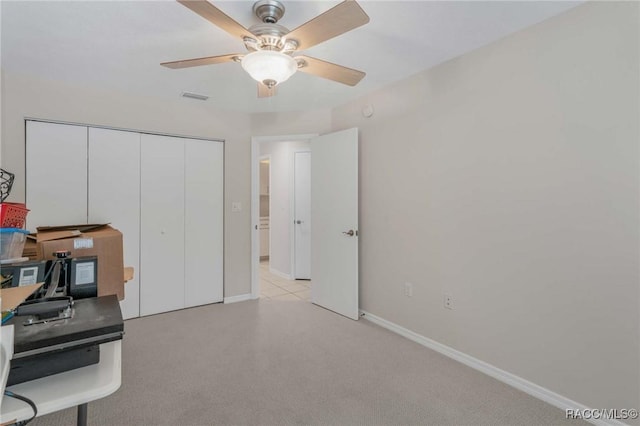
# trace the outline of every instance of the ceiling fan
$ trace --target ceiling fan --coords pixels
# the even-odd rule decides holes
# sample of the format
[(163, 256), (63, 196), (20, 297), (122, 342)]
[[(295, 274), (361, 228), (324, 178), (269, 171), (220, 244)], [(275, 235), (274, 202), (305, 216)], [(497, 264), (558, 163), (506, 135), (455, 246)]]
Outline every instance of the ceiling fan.
[(275, 95), (276, 86), (285, 81), (298, 70), (307, 73), (348, 85), (353, 87), (365, 76), (364, 72), (349, 68), (308, 56), (297, 54), (298, 50), (304, 50), (361, 26), (369, 22), (369, 17), (355, 0), (346, 0), (291, 31), (278, 23), (285, 11), (283, 4), (276, 0), (259, 0), (253, 6), (253, 12), (262, 22), (247, 29), (206, 0), (176, 0), (181, 4), (230, 34), (241, 39), (249, 53), (244, 54), (240, 53), (181, 60), (161, 63), (162, 66), (175, 69), (237, 61), (258, 83), (258, 97), (267, 97)]

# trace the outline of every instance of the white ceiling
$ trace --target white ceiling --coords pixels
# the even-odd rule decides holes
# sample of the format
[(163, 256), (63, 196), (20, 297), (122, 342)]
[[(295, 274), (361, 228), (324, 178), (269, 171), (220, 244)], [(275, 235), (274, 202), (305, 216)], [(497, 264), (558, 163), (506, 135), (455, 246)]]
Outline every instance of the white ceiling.
[[(183, 90), (210, 95), (209, 102), (225, 109), (250, 112), (306, 110), (336, 106), (484, 45), (576, 6), (578, 2), (542, 1), (359, 1), (371, 19), (371, 23), (304, 51), (310, 56), (365, 71), (368, 75), (354, 88), (303, 73), (297, 73), (280, 86), (277, 97), (257, 99), (255, 82), (235, 63), (230, 63), (177, 70), (160, 67), (161, 62), (199, 57), (245, 52), (244, 44), (175, 1), (11, 1), (1, 0), (1, 65), (6, 71), (24, 73), (62, 81), (160, 98), (177, 98)], [(338, 1), (283, 1), (287, 11), (279, 23), (291, 30), (335, 5)], [(252, 14), (252, 1), (211, 1), (246, 28), (259, 21)]]

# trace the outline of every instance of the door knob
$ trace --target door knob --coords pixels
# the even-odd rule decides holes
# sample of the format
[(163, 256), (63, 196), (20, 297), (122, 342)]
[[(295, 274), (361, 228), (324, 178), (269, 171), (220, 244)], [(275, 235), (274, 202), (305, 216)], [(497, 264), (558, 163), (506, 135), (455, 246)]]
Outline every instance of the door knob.
[(348, 236), (353, 237), (355, 235), (357, 235), (357, 231), (351, 230), (347, 231), (343, 231), (342, 233)]
[(301, 224), (304, 222), (300, 220), (296, 220), (295, 223), (297, 224)]

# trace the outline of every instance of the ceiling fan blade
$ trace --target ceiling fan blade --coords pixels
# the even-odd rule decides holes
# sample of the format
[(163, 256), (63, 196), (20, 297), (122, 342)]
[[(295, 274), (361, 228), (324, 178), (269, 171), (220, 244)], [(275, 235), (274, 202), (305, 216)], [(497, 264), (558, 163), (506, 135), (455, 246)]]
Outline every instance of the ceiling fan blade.
[(298, 50), (303, 50), (359, 27), (369, 22), (368, 16), (355, 0), (345, 0), (322, 14), (305, 23), (293, 30), (284, 37), (287, 39), (295, 39), (298, 43)]
[(241, 38), (248, 37), (255, 38), (255, 36), (247, 29), (213, 5), (207, 1), (203, 0), (177, 0), (178, 2), (225, 31), (232, 35)]
[(294, 58), (298, 63), (299, 65), (298, 71), (304, 72), (351, 86), (355, 86), (367, 73), (353, 69), (307, 56), (298, 56)]
[(198, 58), (174, 61), (161, 63), (161, 65), (168, 68), (177, 69), (186, 68), (205, 65), (209, 65), (228, 62), (235, 62), (235, 58), (242, 57), (242, 54), (231, 54), (227, 55), (214, 56)]
[(267, 86), (263, 84), (258, 82), (257, 84), (258, 88), (258, 98), (262, 98), (275, 96), (277, 93), (277, 86), (270, 88)]

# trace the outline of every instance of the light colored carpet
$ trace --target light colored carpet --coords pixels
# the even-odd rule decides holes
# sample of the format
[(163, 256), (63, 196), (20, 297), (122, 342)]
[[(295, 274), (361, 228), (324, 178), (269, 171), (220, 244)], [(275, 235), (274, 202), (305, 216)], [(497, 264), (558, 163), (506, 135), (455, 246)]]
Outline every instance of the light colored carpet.
[[(123, 386), (113, 395), (89, 404), (89, 425), (468, 425), (581, 425), (580, 421), (565, 419), (564, 412), (365, 320), (353, 321), (303, 301), (262, 300), (225, 305), (212, 305), (126, 321), (123, 348)], [(74, 425), (75, 408), (37, 418), (33, 425)]]

